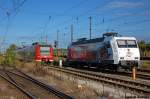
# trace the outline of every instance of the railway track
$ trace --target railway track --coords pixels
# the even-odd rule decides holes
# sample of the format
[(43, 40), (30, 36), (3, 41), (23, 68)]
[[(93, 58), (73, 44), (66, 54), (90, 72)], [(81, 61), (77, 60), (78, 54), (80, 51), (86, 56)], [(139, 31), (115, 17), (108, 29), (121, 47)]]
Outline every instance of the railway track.
[(149, 83), (137, 81), (131, 80), (133, 79), (128, 79), (127, 77), (123, 78), (121, 78), (117, 76), (107, 74), (103, 73), (96, 73), (94, 72), (81, 70), (69, 68), (65, 68), (51, 67), (47, 67), (50, 69), (56, 70), (62, 72), (67, 73), (67, 74), (76, 76), (86, 78), (88, 79), (97, 81), (107, 84), (120, 87), (120, 88), (124, 88), (125, 89), (136, 93), (141, 95), (145, 95), (145, 96), (149, 97), (150, 91), (150, 87)]
[[(132, 72), (130, 71), (116, 71), (118, 72), (114, 71), (107, 70), (103, 70), (99, 72), (110, 74), (115, 74), (129, 77), (132, 77)], [(137, 78), (140, 79), (138, 78), (145, 80), (150, 80), (150, 72), (145, 72), (139, 70), (139, 68), (136, 72)], [(97, 72), (97, 71), (96, 70), (96, 72)]]
[[(144, 72), (140, 70), (137, 70), (136, 74), (138, 79), (139, 78), (146, 80), (150, 80), (150, 72)], [(129, 76), (133, 75), (132, 74), (132, 72), (122, 72), (122, 75), (124, 73), (128, 75)], [(120, 73), (121, 73), (121, 72), (120, 71)]]
[(150, 60), (150, 57), (148, 57), (144, 56), (146, 57), (142, 57), (139, 59), (144, 60)]
[(145, 73), (149, 73), (150, 75), (150, 69), (138, 69), (138, 71)]
[(14, 69), (8, 70), (2, 70), (1, 68), (0, 72), (0, 76), (6, 80), (10, 83), (17, 87), (19, 90), (29, 97), (29, 99), (72, 99), (74, 98), (57, 90), (50, 86), (43, 83), (42, 82), (35, 79), (18, 70)]
[[(139, 78), (145, 80), (150, 80), (150, 71), (148, 70), (137, 69), (136, 74), (137, 78)], [(123, 71), (125, 70), (121, 71), (116, 71), (118, 72), (114, 71), (116, 72), (108, 70), (104, 70), (100, 72), (105, 72), (111, 74), (116, 74), (125, 76), (132, 77), (132, 71)]]
[(24, 96), (26, 96), (30, 99), (36, 99), (30, 92), (25, 90), (21, 87), (16, 84), (16, 83), (12, 81), (7, 77), (6, 77), (2, 74), (0, 72), (0, 77), (1, 77), (14, 86), (18, 89), (24, 94), (26, 95)]
[[(108, 70), (104, 69), (106, 70), (102, 70), (95, 68), (80, 68), (80, 69), (88, 71), (92, 71), (98, 73), (100, 72), (108, 74), (113, 74), (121, 76), (126, 76), (131, 78), (132, 74), (132, 72), (130, 71), (123, 71), (125, 70), (116, 71)], [(144, 80), (150, 80), (150, 70), (137, 69), (136, 75), (138, 76), (136, 77)]]

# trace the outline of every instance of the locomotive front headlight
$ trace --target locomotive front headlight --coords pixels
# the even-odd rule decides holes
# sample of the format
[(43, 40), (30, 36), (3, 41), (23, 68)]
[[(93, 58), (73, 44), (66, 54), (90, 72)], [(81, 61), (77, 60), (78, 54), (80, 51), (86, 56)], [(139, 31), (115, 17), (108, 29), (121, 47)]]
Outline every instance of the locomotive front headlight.
[(124, 59), (124, 57), (120, 57), (120, 59)]

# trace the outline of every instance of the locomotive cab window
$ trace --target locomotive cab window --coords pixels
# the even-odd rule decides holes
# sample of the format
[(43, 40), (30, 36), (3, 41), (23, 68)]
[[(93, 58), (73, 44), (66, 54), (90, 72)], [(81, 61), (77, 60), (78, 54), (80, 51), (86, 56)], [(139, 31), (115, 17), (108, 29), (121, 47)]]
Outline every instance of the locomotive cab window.
[(117, 40), (118, 47), (121, 48), (137, 48), (137, 45), (135, 40)]
[(118, 40), (117, 43), (118, 43), (118, 47), (121, 48), (127, 47), (125, 40)]
[(129, 48), (137, 48), (137, 45), (135, 40), (127, 40), (127, 44)]

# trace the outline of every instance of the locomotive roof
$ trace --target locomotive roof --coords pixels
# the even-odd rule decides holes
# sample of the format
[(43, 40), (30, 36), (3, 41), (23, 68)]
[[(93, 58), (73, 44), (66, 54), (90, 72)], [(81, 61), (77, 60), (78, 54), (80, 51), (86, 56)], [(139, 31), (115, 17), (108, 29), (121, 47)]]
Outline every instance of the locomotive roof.
[(78, 39), (78, 41), (72, 43), (72, 45), (76, 45), (83, 44), (90, 43), (103, 42), (105, 37), (110, 37), (110, 36), (114, 37), (118, 37), (119, 36), (118, 33), (114, 32), (106, 32), (108, 33), (104, 33), (103, 36), (104, 37), (98, 38), (87, 40), (86, 38), (82, 38)]
[(36, 42), (31, 45), (37, 45), (45, 47), (51, 46), (51, 44), (42, 43)]
[(87, 39), (80, 40), (72, 43), (72, 45), (76, 45), (89, 43), (93, 43), (100, 42), (104, 41), (104, 37), (100, 38), (98, 38), (86, 40)]
[(114, 32), (106, 32), (108, 33), (104, 33), (103, 36), (104, 37), (113, 36), (114, 37), (118, 37), (120, 35), (118, 33)]
[(53, 47), (50, 45), (39, 45), (42, 47)]
[(30, 45), (21, 47), (19, 47), (15, 50), (20, 50), (30, 48), (36, 46), (34, 45), (39, 45), (41, 47), (53, 47), (49, 44), (45, 45), (43, 44), (34, 44)]

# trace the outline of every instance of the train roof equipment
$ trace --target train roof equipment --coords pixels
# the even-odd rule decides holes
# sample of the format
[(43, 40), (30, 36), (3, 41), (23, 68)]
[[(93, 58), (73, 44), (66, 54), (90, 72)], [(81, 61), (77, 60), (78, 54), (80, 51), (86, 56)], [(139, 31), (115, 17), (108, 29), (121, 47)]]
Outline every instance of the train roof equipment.
[(108, 33), (104, 33), (103, 36), (103, 37), (96, 38), (92, 39), (82, 38), (78, 39), (76, 42), (72, 42), (71, 46), (72, 45), (76, 45), (83, 44), (90, 43), (103, 42), (105, 38), (113, 36), (111, 37), (120, 37), (120, 35), (118, 33), (114, 32), (106, 32)]
[(106, 37), (112, 36), (115, 37), (119, 37), (120, 35), (118, 33), (114, 32), (106, 32), (108, 33), (104, 33), (103, 35), (104, 39)]

